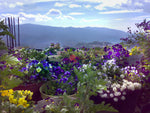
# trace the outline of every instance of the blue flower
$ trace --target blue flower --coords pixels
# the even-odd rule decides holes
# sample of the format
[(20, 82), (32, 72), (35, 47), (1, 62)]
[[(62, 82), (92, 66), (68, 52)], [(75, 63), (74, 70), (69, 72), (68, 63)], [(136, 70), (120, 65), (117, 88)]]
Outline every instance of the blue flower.
[(71, 82), (68, 83), (72, 88), (73, 84), (72, 82)]
[(55, 75), (51, 75), (52, 78), (56, 80), (57, 78), (57, 76)]

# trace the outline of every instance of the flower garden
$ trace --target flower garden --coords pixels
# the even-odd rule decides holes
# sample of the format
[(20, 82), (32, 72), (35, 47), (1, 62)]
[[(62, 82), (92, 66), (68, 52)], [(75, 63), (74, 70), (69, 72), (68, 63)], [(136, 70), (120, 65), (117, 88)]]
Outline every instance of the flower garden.
[[(1, 45), (0, 48), (1, 50), (5, 49), (6, 53), (0, 56), (0, 104), (0, 112), (5, 113), (75, 113), (148, 113), (149, 110), (147, 109), (150, 101), (150, 57), (150, 21), (145, 20), (137, 25), (138, 31), (132, 32), (129, 28), (129, 34), (127, 38), (122, 38), (122, 43), (104, 47), (102, 48), (62, 48), (57, 44), (51, 44), (51, 46), (41, 51), (34, 49), (24, 48), (20, 48), (8, 50), (2, 40), (0, 40)], [(6, 31), (4, 30), (2, 26), (0, 29)], [(4, 36), (4, 34), (0, 36)]]

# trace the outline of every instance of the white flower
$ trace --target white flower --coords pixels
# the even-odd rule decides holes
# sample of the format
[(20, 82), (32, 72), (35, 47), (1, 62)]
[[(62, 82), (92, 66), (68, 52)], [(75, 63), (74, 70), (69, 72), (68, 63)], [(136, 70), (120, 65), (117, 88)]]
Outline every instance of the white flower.
[(53, 65), (49, 64), (49, 68), (52, 68), (52, 66)]
[(87, 69), (88, 65), (87, 64), (83, 64), (82, 68), (83, 66), (83, 69)]
[(110, 93), (110, 91), (108, 90), (105, 92)]
[(68, 111), (67, 108), (65, 108), (61, 109), (61, 111), (62, 113), (66, 113)]
[(102, 67), (104, 71), (105, 73), (107, 69), (105, 66), (104, 66), (102, 66)]
[(133, 83), (135, 88), (140, 89), (141, 89), (141, 84), (139, 83)]
[(120, 88), (120, 84), (117, 84), (116, 87), (119, 88)]
[(120, 89), (122, 91), (126, 89), (126, 85), (123, 84)]
[(119, 92), (115, 92), (114, 96), (115, 95), (116, 96), (120, 96), (122, 94)]
[(121, 100), (125, 100), (126, 99), (124, 95), (123, 97), (122, 95)]
[(114, 58), (110, 60), (107, 60), (106, 64), (111, 64), (109, 65), (115, 64), (116, 60)]
[(93, 66), (93, 69), (96, 69), (96, 66)]
[(106, 98), (107, 96), (107, 94), (103, 94), (103, 97)]
[(117, 88), (115, 87), (113, 87), (113, 91), (116, 92), (117, 90)]
[(108, 84), (111, 84), (111, 81), (109, 79)]
[(100, 75), (103, 73), (99, 72), (96, 74)]
[(116, 102), (118, 102), (118, 98), (115, 97), (113, 100)]
[(111, 93), (110, 96), (111, 98), (115, 96)]
[(101, 90), (97, 92), (102, 93), (103, 93), (103, 90)]
[(126, 92), (123, 92), (123, 95), (126, 95)]
[(126, 87), (129, 88), (127, 89), (134, 91), (135, 89), (134, 85), (133, 84)]
[(123, 79), (125, 76), (122, 74), (119, 76)]
[(50, 110), (50, 105), (46, 105), (45, 110)]

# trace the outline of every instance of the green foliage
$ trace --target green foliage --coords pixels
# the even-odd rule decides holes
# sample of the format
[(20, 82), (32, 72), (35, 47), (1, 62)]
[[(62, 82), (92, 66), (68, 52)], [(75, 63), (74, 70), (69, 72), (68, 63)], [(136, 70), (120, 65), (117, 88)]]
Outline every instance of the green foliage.
[(6, 101), (1, 103), (0, 103), (2, 107), (0, 110), (0, 113), (5, 113), (3, 112), (10, 113), (33, 113), (33, 108), (25, 108), (22, 106), (18, 106), (14, 104), (10, 103), (8, 102), (10, 101)]
[(0, 29), (1, 33), (0, 31), (0, 36), (3, 36), (8, 35), (12, 37), (13, 39), (14, 37), (8, 30), (7, 24), (6, 26), (4, 23), (4, 21), (0, 21)]
[(17, 86), (21, 83), (23, 82), (19, 79), (13, 76), (15, 75), (19, 76), (23, 76), (23, 73), (19, 71), (20, 67), (19, 63), (20, 63), (16, 57), (10, 55), (4, 54), (6, 55), (2, 55), (0, 61), (1, 62), (5, 62), (3, 64), (1, 63), (0, 65), (2, 68), (2, 70), (0, 72), (0, 85), (1, 83), (4, 87), (5, 86), (6, 89), (13, 88), (16, 86)]
[(28, 49), (22, 48), (19, 53), (20, 53), (22, 58), (27, 59), (35, 59), (39, 61), (41, 61), (45, 59), (46, 57), (46, 56), (43, 51), (38, 51), (34, 49)]
[[(95, 70), (91, 70), (93, 69), (89, 66), (87, 66), (87, 67), (82, 73), (82, 71), (75, 68), (75, 73), (77, 74), (79, 82), (78, 85), (77, 89), (78, 89), (77, 97), (80, 99), (76, 101), (78, 102), (80, 106), (80, 110), (84, 113), (93, 113), (91, 112), (95, 113), (96, 111), (109, 110), (115, 111), (115, 110), (110, 108), (111, 109), (108, 109), (106, 108), (110, 106), (108, 105), (104, 107), (104, 103), (103, 103), (99, 105), (95, 105), (92, 100), (88, 99), (93, 95), (96, 95), (96, 92), (101, 89), (107, 90), (106, 85), (107, 82), (102, 79), (98, 79), (97, 75), (97, 71)], [(86, 71), (86, 75), (85, 73)]]

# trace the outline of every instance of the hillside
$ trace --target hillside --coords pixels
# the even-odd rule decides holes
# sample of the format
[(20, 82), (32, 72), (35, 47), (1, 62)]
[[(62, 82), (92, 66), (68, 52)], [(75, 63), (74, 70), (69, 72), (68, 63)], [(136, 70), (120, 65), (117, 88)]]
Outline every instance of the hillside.
[(49, 46), (51, 42), (52, 43), (57, 43), (57, 42), (61, 44), (61, 46), (75, 46), (79, 43), (87, 43), (95, 41), (104, 42), (118, 43), (121, 40), (119, 39), (126, 36), (126, 33), (122, 31), (118, 30), (111, 29), (105, 28), (92, 27), (78, 28), (69, 27), (63, 28), (65, 27), (55, 27), (38, 25), (30, 24), (22, 24), (21, 26), (20, 24), (20, 29), (21, 45), (23, 46), (27, 46), (33, 48), (45, 48)]

